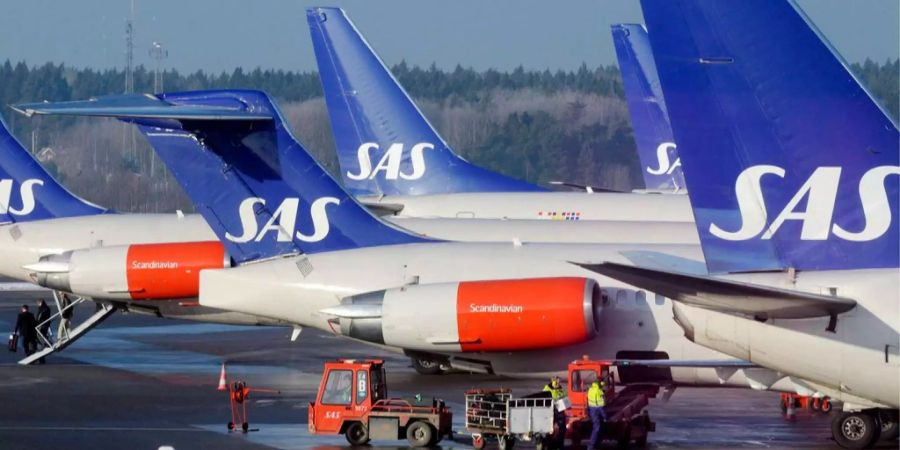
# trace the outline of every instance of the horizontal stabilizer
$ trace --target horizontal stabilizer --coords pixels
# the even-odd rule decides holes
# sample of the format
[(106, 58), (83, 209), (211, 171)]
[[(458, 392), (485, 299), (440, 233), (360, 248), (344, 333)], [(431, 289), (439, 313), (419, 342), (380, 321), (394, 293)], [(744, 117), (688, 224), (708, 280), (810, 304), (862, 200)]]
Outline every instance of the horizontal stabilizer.
[(760, 319), (791, 319), (833, 316), (848, 311), (856, 306), (856, 301), (841, 297), (822, 295), (769, 287), (699, 275), (651, 269), (607, 262), (599, 264), (585, 264), (581, 266), (587, 269), (637, 287), (651, 291), (690, 305), (727, 313), (744, 314)]
[(224, 104), (220, 106), (206, 105), (172, 104), (153, 95), (132, 94), (101, 97), (83, 101), (49, 102), (28, 103), (15, 105), (13, 109), (28, 116), (37, 115), (69, 115), (103, 117), (184, 120), (227, 121), (273, 120), (272, 114), (243, 110), (247, 106), (237, 103), (233, 105)]
[(360, 203), (373, 214), (379, 217), (386, 216), (395, 215), (403, 211), (404, 205), (399, 203), (389, 203), (371, 202), (364, 200), (360, 200)]
[(557, 186), (561, 186), (575, 189), (584, 191), (589, 193), (600, 192), (622, 193), (626, 191), (624, 191), (607, 188), (598, 187), (589, 185), (568, 182), (562, 181), (550, 181), (549, 184)]

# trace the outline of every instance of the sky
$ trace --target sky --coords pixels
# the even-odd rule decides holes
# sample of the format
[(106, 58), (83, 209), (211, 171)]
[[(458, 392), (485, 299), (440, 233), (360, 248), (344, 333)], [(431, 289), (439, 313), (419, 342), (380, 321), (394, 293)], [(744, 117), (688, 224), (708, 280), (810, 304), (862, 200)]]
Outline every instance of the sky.
[[(521, 65), (528, 69), (574, 69), (584, 63), (591, 67), (616, 63), (608, 25), (615, 23), (642, 21), (638, 0), (566, 0), (562, 1), (512, 0), (380, 0), (336, 0), (326, 3), (303, 0), (134, 0), (135, 63), (154, 67), (148, 51), (154, 41), (161, 42), (169, 54), (162, 67), (182, 71), (231, 71), (236, 67), (308, 71), (316, 68), (304, 11), (307, 6), (339, 6), (345, 8), (357, 26), (388, 65), (405, 60), (412, 65), (452, 68), (458, 64), (480, 70), (491, 68), (509, 70)], [(64, 63), (69, 66), (100, 68), (123, 67), (125, 63), (125, 21), (130, 13), (130, 0), (30, 0), (5, 2), (0, 19), (0, 60), (25, 61), (29, 64)], [(900, 55), (900, 0), (797, 0), (801, 7), (848, 62), (859, 62), (869, 57), (879, 62)]]

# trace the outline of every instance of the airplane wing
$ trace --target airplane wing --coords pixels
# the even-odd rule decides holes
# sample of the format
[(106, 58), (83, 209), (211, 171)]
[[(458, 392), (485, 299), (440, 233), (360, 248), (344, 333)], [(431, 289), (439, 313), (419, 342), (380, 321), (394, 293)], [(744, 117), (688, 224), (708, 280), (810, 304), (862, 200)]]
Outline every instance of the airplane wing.
[(25, 282), (0, 282), (0, 300), (34, 300), (42, 298), (49, 298), (52, 294), (51, 290)]
[(692, 274), (606, 262), (599, 264), (577, 264), (584, 268), (646, 290), (661, 294), (686, 304), (727, 313), (750, 315), (758, 319), (791, 319), (835, 316), (856, 307), (856, 301), (848, 298), (816, 294), (722, 279), (706, 275)]
[(404, 204), (392, 203), (383, 203), (360, 200), (360, 203), (373, 214), (379, 217), (395, 215), (402, 211), (404, 207)]
[(736, 359), (720, 360), (686, 360), (654, 359), (638, 360), (630, 359), (619, 359), (614, 361), (614, 364), (618, 366), (637, 366), (650, 367), (673, 368), (754, 368), (759, 366), (750, 362)]
[(566, 187), (584, 191), (590, 193), (597, 192), (618, 193), (622, 193), (626, 191), (614, 190), (616, 189), (605, 188), (588, 185), (562, 181), (550, 181), (549, 184), (553, 185)]

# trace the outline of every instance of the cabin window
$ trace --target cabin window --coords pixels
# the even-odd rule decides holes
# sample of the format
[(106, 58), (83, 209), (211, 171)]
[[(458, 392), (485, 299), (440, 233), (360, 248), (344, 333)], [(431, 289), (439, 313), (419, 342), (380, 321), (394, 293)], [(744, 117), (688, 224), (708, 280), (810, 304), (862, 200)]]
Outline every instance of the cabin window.
[(368, 385), (368, 373), (363, 370), (357, 372), (357, 383), (356, 404), (358, 405), (363, 403), (367, 399)]
[(597, 373), (593, 370), (577, 370), (572, 373), (572, 386), (571, 388), (573, 392), (586, 392), (590, 387), (593, 382), (598, 380)]
[(351, 370), (334, 370), (329, 373), (326, 382), (325, 388), (322, 397), (322, 403), (328, 405), (351, 405), (352, 381), (353, 374)]
[(621, 289), (617, 291), (616, 298), (616, 302), (617, 306), (625, 307), (628, 295), (628, 291), (624, 290), (625, 289)]
[(646, 296), (646, 292), (642, 290), (635, 292), (635, 302), (636, 306), (642, 308), (647, 306)]
[(656, 305), (660, 305), (660, 306), (664, 305), (666, 300), (664, 296), (660, 294), (656, 294), (655, 297), (655, 301)]

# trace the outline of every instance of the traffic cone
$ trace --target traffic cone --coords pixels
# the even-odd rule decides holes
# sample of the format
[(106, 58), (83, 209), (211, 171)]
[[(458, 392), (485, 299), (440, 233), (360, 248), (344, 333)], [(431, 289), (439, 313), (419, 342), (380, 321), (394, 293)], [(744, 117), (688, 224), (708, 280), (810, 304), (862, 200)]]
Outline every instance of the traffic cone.
[(789, 401), (787, 410), (786, 415), (786, 419), (789, 421), (793, 421), (796, 419), (794, 402), (794, 398), (790, 397), (789, 396)]
[(226, 374), (225, 363), (223, 362), (221, 366), (221, 370), (220, 374), (218, 387), (217, 390), (220, 391), (224, 391), (228, 389), (227, 387)]

